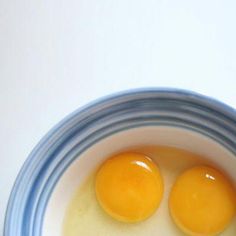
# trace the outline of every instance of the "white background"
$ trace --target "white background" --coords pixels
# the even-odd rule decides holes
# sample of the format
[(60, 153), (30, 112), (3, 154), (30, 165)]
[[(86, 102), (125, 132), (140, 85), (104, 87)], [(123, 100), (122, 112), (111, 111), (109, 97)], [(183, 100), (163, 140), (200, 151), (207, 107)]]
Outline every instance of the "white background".
[(189, 89), (214, 97), (236, 108), (236, 0), (200, 0), (196, 1), (184, 0), (71, 0), (0, 0), (0, 164), (1, 168), (0, 177), (0, 234), (3, 227), (4, 214), (8, 197), (15, 178), (26, 157), (39, 140), (46, 132), (66, 115), (84, 104), (101, 96), (129, 88), (157, 86), (174, 87)]

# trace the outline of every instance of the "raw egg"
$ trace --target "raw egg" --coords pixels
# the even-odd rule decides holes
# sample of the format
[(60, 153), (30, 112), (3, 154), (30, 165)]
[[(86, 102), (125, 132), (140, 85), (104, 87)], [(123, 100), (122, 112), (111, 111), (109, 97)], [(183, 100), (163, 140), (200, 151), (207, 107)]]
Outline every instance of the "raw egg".
[(236, 205), (236, 198), (235, 191), (230, 181), (220, 172), (212, 167), (204, 166), (197, 166), (186, 171), (178, 177), (171, 191), (169, 199), (169, 207), (171, 215), (175, 223), (182, 231), (188, 235), (201, 236), (209, 236), (216, 235), (223, 231), (229, 224), (235, 215)]
[(95, 188), (97, 199), (104, 211), (116, 220), (124, 222), (139, 222), (151, 216), (156, 210), (160, 204), (163, 193), (163, 181), (159, 170), (156, 164), (149, 158), (143, 154), (129, 152), (131, 153), (125, 153), (119, 154), (105, 161), (97, 173), (95, 183)]
[[(161, 203), (152, 215), (147, 219), (137, 223), (128, 223), (132, 221), (121, 221), (114, 217), (110, 217), (98, 201), (98, 195), (96, 191), (96, 183), (98, 174), (106, 163), (112, 161), (113, 157), (111, 159), (105, 160), (101, 166), (91, 171), (88, 176), (81, 180), (78, 188), (73, 194), (65, 212), (63, 226), (63, 236), (76, 236), (80, 235), (87, 236), (102, 236), (106, 235), (113, 236), (152, 236), (156, 235), (171, 236), (181, 236), (192, 235), (191, 232), (176, 226), (169, 212), (170, 195), (173, 187), (181, 174), (195, 166), (213, 166), (215, 169), (214, 163), (208, 162), (206, 158), (182, 149), (172, 147), (160, 146), (144, 146), (129, 150), (129, 153), (133, 154), (142, 153), (137, 155), (143, 157), (137, 161), (145, 159), (145, 163), (149, 168), (148, 173), (152, 170), (161, 169), (157, 173), (161, 174), (164, 184), (163, 196), (161, 198)], [(236, 216), (234, 218), (224, 231), (220, 233), (220, 236), (236, 236)], [(143, 202), (140, 201), (140, 205), (149, 200), (153, 193), (142, 197)], [(222, 201), (220, 204), (222, 208), (228, 209), (228, 205)], [(115, 172), (117, 167), (118, 175), (122, 172), (118, 168), (125, 169), (122, 164), (122, 168), (118, 166), (112, 171)], [(123, 192), (115, 196), (119, 201), (119, 197)], [(142, 166), (142, 162), (139, 162), (139, 167)], [(108, 185), (103, 189), (109, 189)], [(104, 205), (108, 207), (111, 203)], [(213, 175), (211, 177), (217, 177)], [(205, 234), (199, 234), (203, 236)], [(228, 179), (226, 182), (229, 183)], [(151, 163), (150, 165), (146, 163)]]

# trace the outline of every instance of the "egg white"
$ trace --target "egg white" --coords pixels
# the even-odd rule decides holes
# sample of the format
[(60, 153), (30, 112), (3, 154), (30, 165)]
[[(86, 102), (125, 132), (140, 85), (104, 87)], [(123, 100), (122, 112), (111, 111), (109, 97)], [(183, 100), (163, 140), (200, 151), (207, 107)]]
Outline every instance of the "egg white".
[[(185, 234), (181, 232), (173, 222), (170, 216), (168, 206), (168, 199), (171, 188), (178, 175), (185, 170), (196, 165), (205, 164), (213, 164), (208, 162), (203, 158), (183, 150), (167, 147), (142, 147), (133, 149), (131, 151), (141, 152), (152, 158), (156, 162), (160, 169), (164, 182), (164, 195), (160, 206), (156, 212), (149, 218), (143, 222), (132, 224), (119, 222), (113, 219), (104, 212), (99, 205), (96, 199), (94, 185), (95, 173), (91, 173), (87, 180), (77, 191), (69, 204), (64, 220), (63, 231), (63, 236), (76, 236), (80, 235), (87, 236), (127, 236), (152, 236), (157, 235), (174, 236), (184, 236)], [(228, 228), (219, 235), (226, 236), (232, 236), (236, 235), (236, 216), (235, 218)]]

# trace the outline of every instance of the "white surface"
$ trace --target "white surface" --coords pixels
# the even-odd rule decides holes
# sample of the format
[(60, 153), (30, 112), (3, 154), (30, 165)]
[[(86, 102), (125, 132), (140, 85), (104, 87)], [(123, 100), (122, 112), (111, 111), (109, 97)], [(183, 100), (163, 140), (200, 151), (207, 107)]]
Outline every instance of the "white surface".
[[(61, 178), (53, 193), (46, 211), (42, 235), (47, 236), (62, 235), (62, 227), (65, 213), (70, 201), (77, 190), (79, 185), (85, 181), (101, 164), (106, 158), (107, 158), (122, 150), (126, 150), (131, 147), (137, 147), (149, 145), (157, 145), (178, 147), (206, 157), (207, 161), (221, 167), (231, 177), (233, 181), (236, 181), (236, 174), (235, 170), (236, 160), (232, 154), (214, 141), (196, 133), (177, 128), (162, 127), (145, 127), (133, 129), (113, 135), (101, 141), (94, 145), (88, 150), (81, 155), (79, 159), (72, 163)], [(154, 234), (152, 229), (148, 230), (144, 227), (145, 235), (161, 235), (169, 236), (178, 235), (176, 229), (167, 224), (170, 227), (166, 227), (167, 213), (168, 211), (167, 204), (162, 204), (160, 209), (158, 210), (164, 218), (163, 220), (158, 218), (154, 225), (157, 229)], [(170, 172), (169, 175), (163, 176), (165, 184), (164, 199), (168, 199), (167, 194), (170, 184), (167, 180), (170, 176)], [(104, 231), (99, 231), (100, 222), (94, 227), (98, 230), (95, 235), (110, 235), (109, 230), (104, 233)], [(176, 176), (178, 177), (180, 165), (179, 167), (171, 170), (171, 177)], [(161, 161), (154, 153), (152, 159), (158, 163), (162, 162)], [(227, 235), (234, 235), (231, 230), (225, 233)], [(196, 164), (196, 160), (192, 160), (192, 165)], [(134, 231), (131, 231), (130, 235), (134, 235)], [(232, 229), (235, 234), (235, 227)], [(187, 141), (191, 139), (191, 143)], [(117, 232), (113, 234), (117, 236)], [(140, 233), (140, 231), (138, 235), (144, 235)], [(159, 166), (161, 169), (161, 164)]]
[(1, 109), (0, 124), (0, 140), (1, 144), (0, 155), (1, 172), (0, 183), (0, 234), (3, 224), (3, 217), (10, 190), (20, 168), (29, 153), (42, 136), (56, 123), (69, 113), (84, 104), (98, 97), (117, 91), (130, 88), (146, 86), (167, 86), (191, 89), (214, 97), (236, 107), (236, 32), (235, 28), (236, 20), (236, 0), (204, 0), (196, 1), (182, 0), (178, 1), (170, 0), (99, 0), (56, 0), (39, 1), (33, 0), (0, 0), (0, 105)]

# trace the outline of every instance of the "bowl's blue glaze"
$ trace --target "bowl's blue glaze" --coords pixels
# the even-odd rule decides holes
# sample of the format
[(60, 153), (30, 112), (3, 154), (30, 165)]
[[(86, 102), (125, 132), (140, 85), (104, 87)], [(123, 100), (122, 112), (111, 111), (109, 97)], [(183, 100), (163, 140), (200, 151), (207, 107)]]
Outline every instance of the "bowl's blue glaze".
[(120, 93), (100, 99), (83, 108), (76, 111), (64, 119), (47, 134), (34, 149), (23, 166), (17, 178), (10, 197), (6, 214), (4, 232), (4, 236), (40, 236), (45, 209), (51, 193), (58, 180), (70, 163), (81, 153), (99, 140), (107, 136), (123, 130), (139, 126), (156, 125), (160, 125), (175, 126), (193, 130), (203, 134), (215, 140), (226, 147), (227, 149), (236, 154), (236, 111), (226, 105), (207, 97), (195, 93), (182, 90), (172, 89), (140, 89)]

